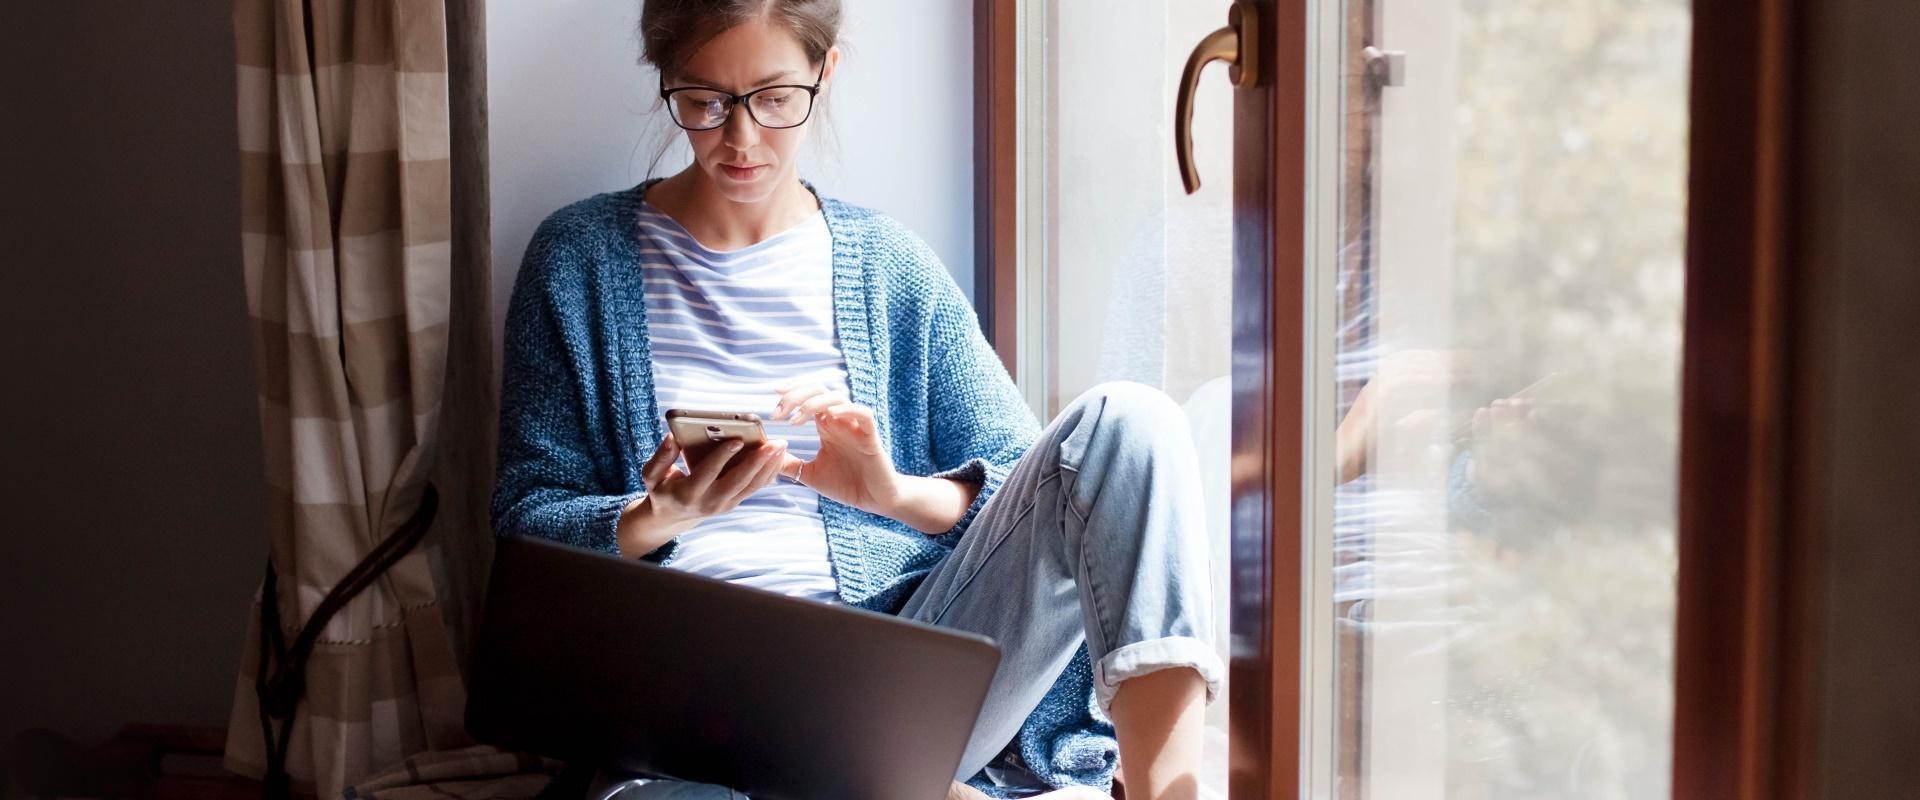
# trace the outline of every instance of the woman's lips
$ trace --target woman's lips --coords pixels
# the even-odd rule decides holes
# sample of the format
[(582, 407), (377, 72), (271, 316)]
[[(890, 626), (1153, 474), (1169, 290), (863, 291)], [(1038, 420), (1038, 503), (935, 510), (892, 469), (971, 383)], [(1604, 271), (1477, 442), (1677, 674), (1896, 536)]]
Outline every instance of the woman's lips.
[(742, 167), (724, 163), (720, 165), (724, 173), (729, 177), (738, 181), (746, 181), (754, 179), (766, 168), (764, 164)]

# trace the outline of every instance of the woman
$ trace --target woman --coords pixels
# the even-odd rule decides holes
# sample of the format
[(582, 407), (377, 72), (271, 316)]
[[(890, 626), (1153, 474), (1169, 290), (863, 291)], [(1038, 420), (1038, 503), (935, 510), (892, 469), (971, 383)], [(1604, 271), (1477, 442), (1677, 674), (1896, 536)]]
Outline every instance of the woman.
[[(796, 176), (795, 157), (838, 66), (839, 0), (648, 0), (640, 18), (645, 59), (661, 71), (663, 100), (691, 146), (695, 161), (675, 176), (575, 203), (545, 220), (529, 245), (508, 312), (499, 473), (492, 513), (497, 534), (539, 536), (781, 592), (873, 609), (993, 637), (1004, 656), (962, 762), (956, 795), (1084, 794), (1111, 781), (1117, 759), (1132, 797), (1196, 797), (1203, 708), (1224, 672), (1208, 640), (1207, 552), (1192, 448), (1177, 406), (1156, 390), (1132, 384), (1104, 384), (1078, 399), (1042, 432), (985, 342), (970, 307), (934, 254), (916, 237), (885, 216), (820, 197)], [(671, 407), (757, 412), (770, 420), (769, 442), (685, 464), (662, 419)], [(687, 785), (645, 787), (683, 797)]]

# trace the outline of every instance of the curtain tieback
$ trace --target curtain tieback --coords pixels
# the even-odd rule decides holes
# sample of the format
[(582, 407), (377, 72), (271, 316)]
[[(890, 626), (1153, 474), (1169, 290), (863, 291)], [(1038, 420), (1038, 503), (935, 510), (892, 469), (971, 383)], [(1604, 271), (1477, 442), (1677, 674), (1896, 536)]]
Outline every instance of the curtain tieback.
[[(326, 624), (354, 597), (395, 564), (418, 544), (430, 527), (437, 511), (437, 490), (429, 483), (414, 514), (380, 543), (328, 592), (298, 633), (290, 647), (286, 644), (281, 626), (277, 595), (277, 574), (269, 556), (263, 581), (260, 648), (255, 685), (267, 758), (264, 796), (270, 800), (291, 798), (291, 782), (285, 766), (294, 718), (300, 700), (305, 694), (305, 663)], [(277, 737), (272, 722), (281, 721)]]

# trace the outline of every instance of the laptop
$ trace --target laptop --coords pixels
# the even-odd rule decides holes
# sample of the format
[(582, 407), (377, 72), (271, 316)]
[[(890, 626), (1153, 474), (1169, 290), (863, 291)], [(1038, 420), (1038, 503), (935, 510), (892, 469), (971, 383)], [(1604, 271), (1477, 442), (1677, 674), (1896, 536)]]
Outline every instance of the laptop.
[(723, 785), (766, 800), (940, 800), (951, 784), (1000, 657), (992, 640), (892, 616), (771, 593), (641, 562), (523, 537), (500, 539), (472, 666), (466, 722), (470, 735), (489, 744), (621, 772)]

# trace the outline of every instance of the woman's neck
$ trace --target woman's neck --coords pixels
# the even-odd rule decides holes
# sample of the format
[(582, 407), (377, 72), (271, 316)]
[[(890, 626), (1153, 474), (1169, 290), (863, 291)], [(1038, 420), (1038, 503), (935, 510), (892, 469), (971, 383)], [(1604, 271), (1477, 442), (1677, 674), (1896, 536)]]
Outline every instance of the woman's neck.
[(696, 167), (690, 166), (681, 172), (661, 181), (648, 189), (645, 199), (650, 205), (673, 218), (703, 246), (720, 251), (735, 250), (753, 245), (795, 226), (819, 208), (817, 200), (809, 190), (797, 180), (785, 180), (772, 195), (761, 202), (737, 203), (723, 196)]

